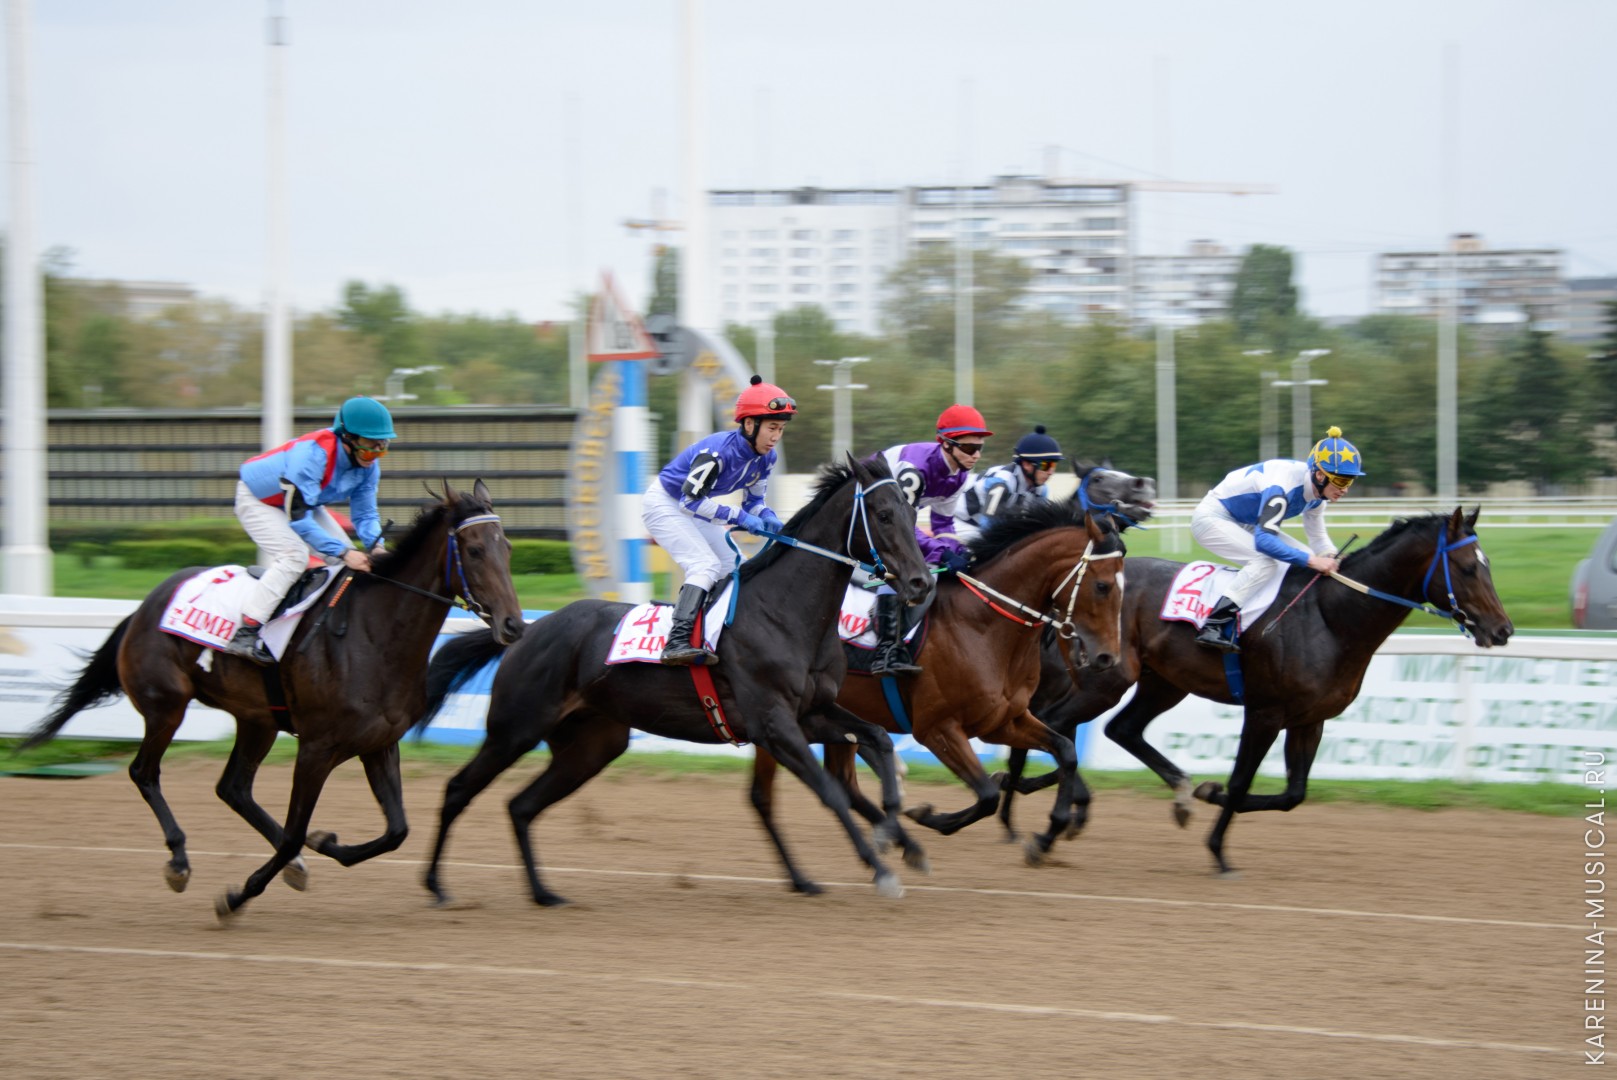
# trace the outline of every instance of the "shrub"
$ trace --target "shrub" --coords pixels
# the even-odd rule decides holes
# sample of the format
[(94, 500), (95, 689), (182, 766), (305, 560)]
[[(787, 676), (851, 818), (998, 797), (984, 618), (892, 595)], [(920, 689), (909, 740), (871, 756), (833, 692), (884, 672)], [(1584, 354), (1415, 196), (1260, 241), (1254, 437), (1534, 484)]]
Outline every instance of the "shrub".
[(516, 539), (512, 541), (511, 570), (512, 574), (570, 574), (574, 572), (570, 546), (565, 541)]
[(118, 557), (126, 568), (139, 569), (177, 570), (189, 566), (208, 566), (228, 564), (250, 565), (256, 558), (256, 547), (246, 539), (226, 544), (191, 538), (173, 538), (160, 540), (125, 540), (116, 542), (103, 549), (104, 553)]

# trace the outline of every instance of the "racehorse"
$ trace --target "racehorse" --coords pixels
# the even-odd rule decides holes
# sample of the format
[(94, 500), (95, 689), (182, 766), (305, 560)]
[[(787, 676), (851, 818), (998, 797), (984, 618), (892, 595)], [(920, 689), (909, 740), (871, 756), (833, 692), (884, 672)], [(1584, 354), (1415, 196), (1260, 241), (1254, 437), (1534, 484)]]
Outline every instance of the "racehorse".
[[(1270, 609), (1241, 635), (1239, 659), (1245, 701), (1234, 696), (1221, 653), (1195, 643), (1195, 625), (1159, 619), (1167, 592), (1183, 564), (1154, 558), (1128, 558), (1124, 660), (1095, 680), (1087, 680), (1053, 708), (1046, 720), (1065, 734), (1116, 705), (1131, 684), (1137, 688), (1133, 699), (1106, 724), (1106, 734), (1148, 766), (1175, 791), (1174, 816), (1181, 827), (1188, 822), (1192, 796), (1222, 808), (1206, 842), (1220, 873), (1231, 873), (1223, 841), (1235, 814), (1263, 810), (1289, 811), (1305, 800), (1309, 773), (1320, 744), (1325, 721), (1341, 714), (1356, 698), (1373, 654), (1414, 609), (1452, 619), (1483, 648), (1506, 644), (1514, 628), (1499, 599), (1475, 531), (1478, 512), (1400, 518), (1363, 549), (1344, 557), (1339, 580), (1320, 581), (1305, 568), (1290, 568)], [(1190, 695), (1244, 707), (1243, 726), (1228, 786), (1210, 780), (1192, 789), (1190, 777), (1144, 740), (1149, 722)], [(1285, 731), (1286, 788), (1280, 795), (1255, 795), (1250, 790), (1259, 765), (1281, 731)], [(1058, 779), (1057, 774), (1021, 781), (1025, 754), (1013, 753), (1001, 817), (1009, 830), (1011, 792), (1030, 793)]]
[[(842, 599), (858, 558), (868, 556), (907, 604), (919, 604), (933, 585), (914, 535), (915, 515), (882, 459), (858, 463), (850, 457), (848, 466), (822, 465), (815, 495), (782, 529), (782, 538), (741, 567), (733, 623), (723, 631), (720, 662), (711, 670), (731, 734), (766, 748), (814, 791), (840, 820), (883, 895), (901, 896), (901, 886), (854, 824), (847, 795), (815, 760), (808, 743), (852, 740), (882, 780), (888, 822), (876, 830), (881, 844), (895, 833), (900, 799), (890, 737), (835, 703), (846, 665), (836, 628)], [(498, 775), (541, 742), (550, 744), (551, 763), (508, 807), (533, 898), (543, 907), (566, 902), (540, 881), (530, 832), (532, 822), (545, 808), (571, 794), (628, 749), (631, 728), (701, 744), (726, 741), (720, 726), (703, 711), (689, 669), (640, 663), (606, 664), (614, 633), (631, 605), (581, 599), (538, 621), (504, 658), (493, 680), (485, 743), (447, 785), (437, 838), (424, 883), (442, 905), (450, 900), (438, 872), (451, 827), (470, 802)], [(425, 727), (453, 688), (505, 649), (481, 630), (446, 643), (429, 669), (428, 709), (417, 726)]]
[[(397, 743), (424, 707), (425, 680), (409, 674), (424, 671), (448, 606), (456, 595), (490, 622), (494, 637), (507, 644), (521, 637), (525, 625), (509, 572), (510, 545), (480, 479), (468, 495), (446, 485), (390, 552), (374, 555), (372, 571), (336, 580), (322, 617), (306, 612), (279, 665), (267, 669), (158, 630), (158, 625), (178, 586), (205, 568), (183, 569), (160, 584), (109, 636), (22, 746), (48, 742), (80, 711), (125, 692), (145, 720), (145, 736), (128, 772), (162, 826), (171, 857), (164, 870), (169, 887), (184, 892), (191, 874), (184, 838), (159, 786), (160, 762), (193, 699), (229, 713), (237, 720), (236, 740), (215, 792), (275, 848), (274, 856), (250, 876), (242, 889), (221, 895), (215, 906), (222, 921), (262, 891), (277, 872), (293, 866), (287, 881), (300, 890), (307, 883), (298, 856), (303, 844), (347, 866), (395, 850), (407, 836)], [(385, 832), (374, 841), (344, 846), (329, 832), (306, 833), (322, 786), (335, 766), (358, 755), (386, 820)], [(290, 728), (300, 739), (284, 829), (253, 799), (254, 775), (278, 735), (270, 679), (283, 697)], [(353, 598), (337, 608), (346, 585)]]
[[(999, 801), (999, 781), (987, 775), (969, 741), (974, 738), (1006, 745), (1047, 750), (1058, 760), (1064, 796), (1052, 810), (1049, 832), (1034, 837), (1025, 848), (1028, 861), (1037, 865), (1066, 826), (1076, 759), (1071, 739), (1050, 729), (1028, 707), (1039, 677), (1041, 630), (1059, 639), (1067, 667), (1103, 672), (1115, 663), (1120, 647), (1123, 545), (1107, 519), (1090, 516), (1074, 501), (1037, 500), (997, 517), (970, 545), (976, 564), (968, 576), (940, 579), (920, 657), (922, 672), (898, 681), (914, 738), (934, 753), (977, 797), (971, 807), (943, 814), (926, 805), (905, 811), (914, 821), (947, 835), (993, 813)], [(772, 816), (774, 764), (762, 747), (755, 756), (751, 798), (798, 891), (813, 892), (816, 888), (794, 868)], [(851, 677), (844, 682), (837, 703), (894, 731), (901, 730), (877, 678)], [(853, 790), (853, 761), (844, 749), (826, 745), (827, 765)], [(906, 837), (899, 837), (911, 866), (923, 858)]]

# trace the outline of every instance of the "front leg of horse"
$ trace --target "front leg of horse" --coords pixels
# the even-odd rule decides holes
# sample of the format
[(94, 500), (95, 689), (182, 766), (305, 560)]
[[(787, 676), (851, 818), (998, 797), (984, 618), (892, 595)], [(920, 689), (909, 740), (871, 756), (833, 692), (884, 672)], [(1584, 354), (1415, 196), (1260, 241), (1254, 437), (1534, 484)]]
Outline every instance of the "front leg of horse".
[(1200, 788), (1196, 788), (1192, 778), (1148, 743), (1144, 737), (1144, 727), (1159, 714), (1142, 709), (1136, 712), (1135, 707), (1141, 701), (1137, 695), (1136, 700), (1106, 724), (1105, 734), (1157, 774), (1174, 792), (1172, 811), (1175, 822), (1181, 828), (1186, 827), (1191, 817), (1193, 798), (1200, 798)]
[[(858, 786), (851, 754), (847, 754), (845, 745), (834, 748), (829, 741), (826, 745), (826, 768), (842, 783), (855, 811), (872, 823), (878, 852), (885, 854), (891, 844), (897, 844), (907, 867), (930, 875), (930, 861), (923, 847), (902, 825), (902, 792), (895, 775), (894, 784), (883, 783), (884, 806), (879, 808), (866, 797)], [(853, 748), (879, 778), (887, 759), (880, 746), (870, 746), (861, 741)], [(897, 766), (896, 752), (891, 762)]]
[[(283, 828), (256, 800), (253, 789), (257, 770), (277, 739), (277, 731), (267, 717), (238, 718), (237, 735), (232, 751), (215, 789), (216, 795), (266, 839), (272, 849), (280, 847), (283, 837)], [(300, 853), (282, 870), (282, 880), (296, 891), (306, 891), (308, 884), (308, 869)]]
[[(1051, 811), (1048, 831), (1031, 837), (1024, 847), (1024, 854), (1028, 865), (1041, 865), (1058, 837), (1075, 835), (1087, 817), (1088, 791), (1078, 778), (1076, 754), (1072, 741), (1049, 727), (1025, 710), (1022, 715), (996, 735), (999, 740), (1022, 749), (1040, 749), (1050, 753), (1055, 760), (1060, 779)], [(1072, 810), (1075, 805), (1080, 807), (1081, 814), (1075, 827)], [(1077, 795), (1081, 790), (1084, 796), (1081, 801)]]
[(820, 895), (824, 889), (805, 875), (797, 866), (774, 819), (773, 786), (778, 767), (777, 762), (765, 748), (755, 748), (755, 755), (752, 780), (749, 789), (749, 799), (775, 848), (786, 872), (793, 890), (804, 895)]
[(1215, 861), (1219, 874), (1230, 877), (1234, 872), (1224, 854), (1224, 837), (1235, 815), (1247, 808), (1250, 788), (1259, 767), (1278, 733), (1278, 729), (1250, 715), (1246, 716), (1227, 790), (1212, 782), (1205, 783), (1197, 789), (1198, 796), (1221, 807), (1219, 817), (1208, 837), (1207, 846)]
[(385, 829), (380, 837), (361, 844), (345, 845), (339, 843), (335, 834), (327, 831), (313, 831), (307, 838), (307, 846), (347, 867), (395, 850), (402, 845), (408, 834), (408, 828), (403, 801), (398, 743), (381, 750), (365, 753), (361, 757), (372, 792), (384, 813)]
[(929, 803), (906, 809), (905, 814), (913, 820), (944, 835), (949, 835), (972, 823), (992, 815), (999, 804), (1000, 782), (985, 772), (969, 741), (957, 723), (947, 722), (917, 734), (917, 738), (943, 762), (977, 797), (971, 806), (955, 812), (938, 812)]
[(216, 900), (215, 911), (221, 923), (228, 923), (246, 902), (261, 894), (278, 873), (297, 857), (305, 841), (308, 827), (323, 784), (337, 763), (338, 755), (304, 742), (300, 747), (294, 770), (292, 789), (282, 839), (271, 859), (252, 873), (239, 891), (228, 891)]

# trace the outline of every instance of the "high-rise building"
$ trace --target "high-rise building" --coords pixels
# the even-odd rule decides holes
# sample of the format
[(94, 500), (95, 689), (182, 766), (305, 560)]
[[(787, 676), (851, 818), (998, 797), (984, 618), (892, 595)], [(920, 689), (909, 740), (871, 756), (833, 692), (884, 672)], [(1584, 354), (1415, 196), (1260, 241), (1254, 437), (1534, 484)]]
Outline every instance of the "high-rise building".
[(1133, 318), (1139, 324), (1189, 325), (1228, 317), (1230, 301), (1243, 256), (1209, 240), (1196, 240), (1189, 244), (1184, 255), (1136, 256), (1133, 277)]
[(1608, 332), (1610, 313), (1609, 305), (1617, 302), (1617, 277), (1589, 277), (1568, 279), (1569, 309), (1564, 335), (1569, 341), (1594, 342), (1602, 340)]
[(1380, 253), (1375, 260), (1373, 309), (1379, 313), (1437, 317), (1444, 307), (1451, 282), (1459, 322), (1469, 324), (1531, 324), (1541, 330), (1564, 330), (1568, 311), (1568, 292), (1564, 276), (1564, 251), (1548, 248), (1490, 249), (1477, 234), (1455, 234), (1446, 251), (1422, 250)]

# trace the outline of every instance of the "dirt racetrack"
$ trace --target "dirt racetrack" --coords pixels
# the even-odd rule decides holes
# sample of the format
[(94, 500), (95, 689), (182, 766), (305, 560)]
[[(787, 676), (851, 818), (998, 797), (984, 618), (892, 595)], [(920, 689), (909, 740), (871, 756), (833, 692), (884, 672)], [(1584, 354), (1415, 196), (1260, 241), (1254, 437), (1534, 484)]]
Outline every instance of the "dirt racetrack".
[[(903, 869), (906, 896), (880, 899), (833, 820), (800, 785), (782, 778), (783, 817), (804, 868), (830, 889), (817, 899), (790, 895), (737, 777), (607, 774), (539, 821), (535, 836), (549, 883), (575, 903), (547, 911), (527, 899), (503, 804), (535, 771), (524, 763), (476, 802), (457, 826), (445, 878), (464, 908), (435, 910), (418, 882), (447, 770), (407, 766), (406, 793), (414, 831), (400, 852), (352, 869), (310, 855), (311, 889), (302, 895), (277, 882), (226, 929), (216, 923), (212, 901), (267, 857), (267, 845), (212, 795), (221, 762), (187, 761), (168, 768), (164, 785), (189, 840), (194, 872), (189, 892), (172, 894), (160, 876), (166, 857), (154, 819), (122, 772), (79, 781), (1, 778), (0, 1020), (6, 1077), (927, 1077), (1545, 1077), (1571, 1074), (1583, 1059), (1582, 821), (1490, 812), (1417, 812), (1321, 803), (1237, 820), (1228, 849), (1240, 878), (1215, 880), (1201, 839), (1213, 819), (1203, 807), (1187, 832), (1172, 827), (1168, 799), (1102, 791), (1088, 830), (1044, 869), (1027, 868), (988, 821), (952, 837), (925, 836), (933, 875)], [(380, 816), (353, 762), (329, 782), (315, 820), (351, 842), (380, 833)], [(907, 801), (964, 806), (963, 788), (910, 784)], [(279, 815), (290, 771), (276, 767), (260, 777), (260, 798)]]

